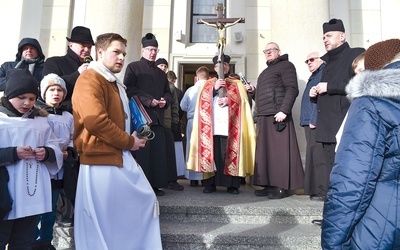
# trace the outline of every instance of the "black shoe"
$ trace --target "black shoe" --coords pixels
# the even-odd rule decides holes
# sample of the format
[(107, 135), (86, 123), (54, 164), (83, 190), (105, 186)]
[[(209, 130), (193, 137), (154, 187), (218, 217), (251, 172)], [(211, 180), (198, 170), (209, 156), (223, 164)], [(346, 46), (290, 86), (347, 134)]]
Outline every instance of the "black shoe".
[(200, 185), (199, 184), (198, 180), (191, 180), (190, 183), (191, 188), (192, 187), (196, 187)]
[(165, 194), (165, 192), (157, 188), (153, 188), (154, 192), (156, 196), (164, 196)]
[(233, 194), (239, 194), (239, 189), (234, 187), (228, 187), (227, 190), (228, 193)]
[(310, 195), (310, 200), (315, 201), (320, 201), (324, 202), (326, 200), (326, 196), (322, 194), (313, 194), (315, 195)]
[(322, 220), (312, 220), (312, 224), (319, 226), (323, 225), (322, 224)]
[(180, 191), (184, 190), (184, 187), (181, 185), (176, 181), (172, 182), (169, 182), (168, 184), (168, 188), (173, 190)]
[(274, 189), (269, 193), (267, 195), (269, 199), (280, 199), (284, 198), (288, 196), (288, 193), (286, 189), (280, 188), (276, 188)]
[(211, 193), (216, 192), (216, 187), (215, 185), (211, 185), (211, 186), (204, 187), (203, 192), (204, 193)]
[(241, 185), (245, 185), (246, 184), (246, 180), (245, 177), (240, 177), (240, 183)]
[(273, 189), (273, 187), (268, 187), (270, 186), (263, 188), (265, 189), (257, 190), (255, 191), (255, 195), (258, 196), (268, 196), (269, 192), (270, 194)]

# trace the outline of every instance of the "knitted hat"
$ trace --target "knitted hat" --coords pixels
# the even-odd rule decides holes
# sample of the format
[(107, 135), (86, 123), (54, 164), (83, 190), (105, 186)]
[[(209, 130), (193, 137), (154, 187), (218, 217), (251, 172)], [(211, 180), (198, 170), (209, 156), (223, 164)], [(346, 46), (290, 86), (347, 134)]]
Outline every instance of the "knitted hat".
[(163, 58), (160, 58), (156, 60), (155, 64), (156, 66), (162, 64), (164, 64), (168, 66), (168, 64), (167, 60)]
[(32, 75), (27, 69), (11, 69), (7, 72), (6, 81), (6, 85), (4, 93), (7, 99), (11, 99), (20, 95), (28, 93), (32, 93), (38, 96), (38, 83), (34, 77)]
[(57, 75), (53, 73), (46, 75), (42, 80), (40, 84), (40, 90), (42, 99), (45, 100), (46, 93), (47, 89), (51, 86), (58, 85), (62, 88), (64, 93), (63, 97), (63, 101), (64, 100), (67, 94), (67, 90), (65, 81), (60, 77)]
[(330, 21), (323, 24), (323, 34), (324, 34), (331, 31), (338, 31), (345, 32), (345, 29), (342, 20), (333, 18)]
[(149, 46), (158, 47), (158, 43), (155, 37), (152, 33), (147, 33), (142, 39), (142, 47), (144, 48)]
[(364, 61), (365, 69), (373, 70), (377, 70), (383, 68), (387, 64), (391, 62), (400, 51), (400, 39), (391, 39), (379, 42), (372, 45), (366, 50), (365, 59)]
[[(223, 60), (225, 63), (229, 63), (231, 59), (231, 57), (227, 55), (223, 55), (224, 59), (223, 57)], [(212, 60), (214, 64), (214, 65), (218, 63), (218, 56), (215, 56)]]
[(70, 38), (66, 37), (66, 39), (70, 42), (85, 43), (89, 43), (93, 45), (94, 45), (94, 42), (91, 33), (90, 29), (82, 26), (75, 26), (71, 32), (71, 36)]

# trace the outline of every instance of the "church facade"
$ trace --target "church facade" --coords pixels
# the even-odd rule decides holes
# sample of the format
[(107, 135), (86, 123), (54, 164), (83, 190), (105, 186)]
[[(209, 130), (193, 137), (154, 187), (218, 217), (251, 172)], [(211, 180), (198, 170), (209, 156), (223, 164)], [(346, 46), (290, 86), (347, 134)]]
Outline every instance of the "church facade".
[[(0, 0), (2, 7), (0, 11), (0, 19), (3, 24), (3, 38), (0, 54), (0, 62), (14, 60), (18, 42), (24, 37), (32, 37), (38, 39), (46, 57), (66, 54), (67, 40), (73, 27), (80, 25), (90, 28), (94, 38), (100, 34), (110, 32), (119, 33), (128, 40), (126, 64), (141, 57), (141, 37), (149, 32), (154, 33), (159, 43), (159, 57), (165, 58), (169, 63), (169, 69), (174, 71), (178, 77), (178, 87), (184, 90), (193, 83), (195, 69), (203, 65), (213, 70), (212, 59), (217, 53), (216, 43), (218, 36), (216, 29), (196, 22), (200, 18), (213, 18), (218, 14), (214, 7), (218, 3), (223, 3), (225, 18), (244, 18), (245, 22), (236, 24), (226, 29), (226, 39), (225, 54), (232, 56), (231, 65), (236, 73), (242, 72), (250, 82), (256, 85), (258, 74), (266, 67), (264, 55), (262, 51), (267, 43), (272, 41), (279, 44), (282, 54), (289, 54), (289, 60), (293, 62), (297, 70), (300, 93), (293, 110), (295, 123), (299, 124), (300, 101), (305, 85), (310, 74), (304, 61), (309, 53), (314, 51), (325, 52), (322, 40), (322, 24), (332, 18), (342, 19), (345, 24), (347, 39), (351, 47), (367, 47), (379, 41), (400, 36), (400, 28), (395, 21), (395, 16), (400, 8), (400, 1), (396, 0), (248, 0), (244, 1), (234, 0), (34, 0)], [(299, 144), (303, 156), (305, 151), (305, 142), (303, 130), (297, 125)], [(92, 56), (96, 55), (93, 47)]]

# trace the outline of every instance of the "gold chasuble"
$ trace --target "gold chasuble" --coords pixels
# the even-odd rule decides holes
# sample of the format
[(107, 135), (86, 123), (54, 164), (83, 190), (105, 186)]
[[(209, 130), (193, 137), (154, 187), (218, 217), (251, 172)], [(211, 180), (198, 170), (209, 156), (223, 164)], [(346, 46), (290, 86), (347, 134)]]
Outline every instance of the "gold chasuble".
[[(230, 176), (237, 176), (244, 177), (248, 175), (253, 175), (254, 171), (255, 143), (255, 128), (247, 94), (243, 84), (238, 80), (226, 78), (226, 91), (229, 102), (229, 118), (228, 127), (227, 150), (225, 156), (224, 174)], [(216, 81), (216, 77), (207, 81), (199, 90), (193, 121), (193, 125), (190, 143), (187, 169), (192, 171), (204, 173), (204, 179), (208, 179), (214, 175), (215, 170), (213, 146), (213, 87)]]

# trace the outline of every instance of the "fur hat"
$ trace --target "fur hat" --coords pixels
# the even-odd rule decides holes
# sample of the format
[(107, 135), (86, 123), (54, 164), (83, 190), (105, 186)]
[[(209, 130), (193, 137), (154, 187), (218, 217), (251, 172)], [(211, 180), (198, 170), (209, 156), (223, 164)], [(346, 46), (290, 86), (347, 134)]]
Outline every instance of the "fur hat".
[(331, 31), (338, 31), (345, 32), (345, 29), (342, 20), (334, 18), (330, 20), (330, 21), (323, 24), (323, 34), (324, 34)]
[(70, 38), (66, 37), (66, 39), (70, 42), (85, 43), (89, 43), (93, 45), (94, 45), (94, 42), (91, 33), (90, 29), (82, 26), (75, 26), (71, 32), (71, 36)]
[(45, 100), (46, 93), (47, 89), (51, 86), (58, 85), (62, 88), (64, 93), (63, 97), (63, 101), (64, 100), (67, 94), (67, 90), (65, 81), (60, 77), (56, 74), (52, 73), (47, 75), (42, 79), (42, 80), (40, 84), (40, 90), (42, 99)]
[[(231, 59), (231, 57), (227, 55), (223, 55), (224, 59), (223, 61), (227, 63), (229, 63)], [(218, 56), (215, 56), (212, 60), (214, 64), (214, 65), (218, 63)]]
[(400, 39), (390, 39), (383, 41), (379, 42), (372, 45), (366, 50), (364, 64), (366, 69), (373, 70), (377, 70), (382, 68), (393, 60), (398, 53), (400, 53)]
[(149, 46), (158, 47), (158, 43), (155, 37), (152, 33), (147, 33), (142, 39), (142, 47), (144, 48)]
[(20, 95), (28, 93), (32, 93), (36, 95), (37, 98), (38, 94), (38, 83), (34, 77), (32, 75), (27, 69), (11, 69), (7, 72), (6, 81), (6, 85), (4, 93), (7, 99), (11, 99)]
[(168, 64), (167, 60), (163, 58), (160, 58), (156, 60), (155, 64), (156, 66), (162, 64), (164, 64), (168, 66)]

